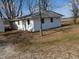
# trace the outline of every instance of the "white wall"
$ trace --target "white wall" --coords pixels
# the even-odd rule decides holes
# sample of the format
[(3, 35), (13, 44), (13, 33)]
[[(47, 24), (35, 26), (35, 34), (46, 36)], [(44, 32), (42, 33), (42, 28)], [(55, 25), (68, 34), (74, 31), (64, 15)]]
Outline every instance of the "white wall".
[(23, 26), (22, 27), (22, 30), (25, 30), (23, 31), (27, 30), (27, 21), (25, 20), (21, 22), (23, 23), (19, 25)]
[[(42, 28), (44, 29), (48, 29), (57, 27), (61, 26), (61, 22), (60, 18), (56, 19), (55, 17), (53, 20), (53, 22), (50, 22), (50, 18), (45, 18), (44, 20), (44, 24), (42, 24)], [(40, 21), (41, 20), (37, 19), (35, 20), (34, 21), (34, 31), (39, 31), (40, 29)]]
[[(14, 29), (23, 30), (22, 23), (22, 21), (16, 21), (14, 23)], [(19, 22), (19, 24), (17, 23)]]
[(29, 31), (33, 31), (34, 27), (34, 21), (30, 19), (29, 20), (30, 24), (28, 26), (28, 23), (26, 19), (24, 22), (22, 20), (22, 27), (25, 32), (25, 30)]
[(5, 32), (5, 27), (3, 22), (0, 18), (0, 32)]
[[(18, 30), (24, 30), (25, 32), (25, 30), (34, 32), (35, 31), (39, 31), (40, 29), (40, 20), (38, 19), (32, 19), (34, 20), (30, 19), (30, 24), (28, 26), (27, 20), (23, 21), (18, 21), (20, 22), (19, 25), (17, 20), (15, 23), (17, 26), (16, 26)], [(44, 20), (44, 24), (42, 24), (42, 28), (44, 29), (48, 29), (57, 27), (61, 26), (61, 22), (60, 18), (56, 19), (57, 18), (53, 19), (53, 22), (50, 21), (50, 18), (45, 18)]]
[(30, 31), (34, 31), (34, 20), (30, 19), (30, 24), (28, 25), (27, 23), (27, 30)]
[(15, 27), (13, 28), (20, 30), (24, 30), (25, 32), (25, 30), (29, 31), (33, 31), (34, 29), (34, 21), (30, 19), (30, 24), (28, 26), (27, 20), (21, 21), (18, 22), (20, 22), (19, 25), (17, 20), (15, 23), (14, 21), (15, 25), (14, 24)]

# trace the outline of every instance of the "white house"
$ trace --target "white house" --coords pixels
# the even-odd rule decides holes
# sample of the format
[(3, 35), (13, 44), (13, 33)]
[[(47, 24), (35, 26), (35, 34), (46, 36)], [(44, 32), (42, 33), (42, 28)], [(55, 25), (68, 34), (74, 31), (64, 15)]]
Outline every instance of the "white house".
[[(16, 19), (13, 20), (13, 25), (14, 23), (13, 27), (14, 25), (14, 29), (22, 30), (26, 31), (25, 30), (34, 32), (35, 31), (39, 31), (40, 29), (41, 24), (40, 19), (39, 15), (38, 17), (38, 12), (31, 15), (25, 16), (24, 16), (20, 18)], [(62, 15), (52, 11), (43, 11), (42, 13), (41, 11), (42, 21), (42, 29), (45, 30), (52, 28), (60, 27), (61, 25), (61, 19)]]
[(4, 32), (5, 30), (5, 28), (4, 23), (1, 19), (0, 17), (0, 32)]

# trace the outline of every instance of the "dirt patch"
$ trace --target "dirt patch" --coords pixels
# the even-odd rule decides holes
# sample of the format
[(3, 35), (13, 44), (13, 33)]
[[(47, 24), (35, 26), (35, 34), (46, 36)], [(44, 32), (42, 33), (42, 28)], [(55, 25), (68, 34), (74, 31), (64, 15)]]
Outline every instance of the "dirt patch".
[(68, 26), (60, 28), (48, 30), (49, 31), (43, 31), (44, 35), (43, 37), (40, 37), (39, 32), (33, 33), (26, 32), (22, 32), (22, 31), (14, 33), (4, 34), (1, 36), (0, 37), (0, 59), (71, 59), (69, 58), (74, 59), (79, 59), (79, 52), (78, 54), (79, 50), (79, 26), (78, 24), (76, 25)]

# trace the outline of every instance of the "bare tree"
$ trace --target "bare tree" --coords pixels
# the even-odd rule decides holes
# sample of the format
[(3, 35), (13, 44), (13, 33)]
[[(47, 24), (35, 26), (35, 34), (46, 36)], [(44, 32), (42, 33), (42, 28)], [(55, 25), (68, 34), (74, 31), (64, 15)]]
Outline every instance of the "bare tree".
[(52, 7), (50, 6), (49, 6), (49, 2), (51, 1), (47, 0), (38, 0), (38, 13), (40, 20), (40, 24), (41, 22), (40, 27), (40, 35), (43, 36), (42, 25), (42, 18), (41, 11), (47, 11), (49, 7)]
[(22, 16), (22, 6), (23, 0), (21, 0), (19, 1), (19, 5), (18, 8), (19, 6), (17, 13), (17, 17), (20, 16)]
[[(17, 5), (16, 2), (17, 0), (1, 0), (0, 2), (2, 2), (2, 7), (0, 8), (0, 12), (2, 16), (3, 17), (7, 19), (12, 20), (17, 17), (19, 16), (22, 16), (22, 5), (23, 0), (21, 0), (19, 1), (19, 5), (17, 6)], [(9, 22), (10, 26), (12, 27), (13, 26), (13, 22)], [(18, 7), (19, 8), (17, 8), (15, 7)], [(4, 13), (3, 14), (3, 12), (4, 12)], [(3, 15), (4, 14), (6, 15)], [(20, 14), (21, 14), (21, 15), (20, 15)]]
[(37, 3), (37, 0), (26, 0), (28, 9), (31, 15), (32, 14), (36, 12)]
[(15, 17), (14, 6), (13, 0), (1, 0), (3, 4), (2, 10), (3, 9), (8, 19), (11, 19)]
[(53, 5), (50, 5), (50, 2), (53, 0), (49, 1), (51, 0), (39, 0), (41, 1), (40, 5), (41, 4), (40, 8), (41, 6), (41, 10), (49, 10), (47, 9)]
[(2, 14), (0, 10), (0, 18), (2, 18)]
[[(30, 13), (31, 14), (35, 13), (37, 11), (38, 7), (38, 0), (33, 0), (35, 1), (31, 0), (26, 0), (27, 2), (27, 6)], [(40, 0), (40, 9), (41, 11), (46, 10), (50, 9), (48, 8), (52, 6), (53, 5), (49, 2), (53, 1), (51, 0), (52, 1), (48, 0)]]
[[(1, 1), (3, 5), (4, 6), (0, 8), (4, 11), (4, 12), (7, 17), (7, 19), (12, 19), (19, 16), (22, 12), (22, 6), (23, 0), (21, 0), (19, 1), (19, 5), (17, 6), (15, 2), (17, 0), (1, 0)], [(3, 14), (2, 11), (1, 13)], [(17, 7), (17, 8), (16, 9), (16, 7)], [(5, 17), (5, 16), (4, 15), (4, 17)]]
[(32, 0), (27, 0), (27, 3), (30, 14), (33, 14), (33, 9), (34, 9), (32, 5), (33, 0), (31, 1)]
[(78, 8), (78, 0), (72, 0), (72, 9), (74, 10), (72, 10), (74, 18), (74, 23), (75, 25), (77, 21), (78, 11), (79, 13)]
[(38, 13), (40, 20), (40, 24), (41, 22), (40, 27), (40, 35), (43, 36), (42, 25), (42, 20), (41, 11), (40, 0), (38, 0)]

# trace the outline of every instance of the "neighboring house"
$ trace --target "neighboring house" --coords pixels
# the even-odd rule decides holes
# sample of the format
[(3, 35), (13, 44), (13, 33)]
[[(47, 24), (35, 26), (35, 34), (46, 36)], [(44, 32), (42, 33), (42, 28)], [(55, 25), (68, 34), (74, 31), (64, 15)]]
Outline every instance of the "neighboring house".
[[(38, 12), (31, 15), (25, 16), (24, 16), (20, 18), (12, 20), (13, 22), (14, 29), (22, 30), (26, 31), (25, 30), (34, 32), (35, 31), (40, 31), (40, 26), (41, 24), (40, 19), (38, 15)], [(60, 27), (61, 25), (61, 19), (62, 15), (52, 11), (43, 11), (42, 13), (41, 11), (42, 21), (42, 29), (45, 30), (52, 28)]]
[(5, 32), (5, 28), (4, 23), (0, 17), (0, 32)]

